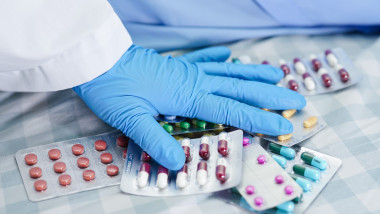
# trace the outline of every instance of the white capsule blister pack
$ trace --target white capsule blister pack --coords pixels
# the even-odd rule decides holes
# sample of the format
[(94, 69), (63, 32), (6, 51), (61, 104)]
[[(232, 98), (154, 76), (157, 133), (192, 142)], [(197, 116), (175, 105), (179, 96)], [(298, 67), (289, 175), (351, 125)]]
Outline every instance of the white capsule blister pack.
[(272, 156), (277, 162), (282, 167), (290, 174), (303, 189), (303, 194), (295, 206), (294, 211), (296, 213), (303, 213), (312, 202), (323, 189), (331, 179), (340, 167), (342, 163), (340, 159), (300, 146), (296, 145), (290, 148), (286, 147), (279, 148), (280, 145), (266, 142), (262, 142), (262, 146), (271, 152)]
[(186, 157), (186, 162), (183, 168), (177, 171), (169, 171), (165, 168), (159, 165), (155, 160), (142, 157), (143, 152), (140, 147), (133, 143), (129, 144), (126, 161), (122, 177), (121, 186), (121, 191), (131, 194), (149, 196), (171, 196), (197, 194), (218, 191), (234, 187), (240, 182), (242, 173), (242, 143), (243, 134), (241, 130), (229, 132), (222, 132), (214, 136), (206, 135), (201, 138), (193, 139), (185, 138), (179, 141), (184, 149)]
[[(312, 114), (311, 108), (306, 108), (299, 111), (292, 110), (280, 111), (270, 111), (276, 113), (277, 113), (283, 116), (285, 112), (289, 112), (294, 111), (294, 115), (290, 117), (286, 116), (287, 119), (292, 123), (293, 127), (293, 131), (291, 137), (287, 139), (281, 139), (281, 136), (274, 136), (255, 134), (258, 136), (275, 143), (286, 146), (292, 146), (301, 142), (311, 137), (319, 132), (324, 129), (327, 125), (325, 121), (321, 117), (317, 117)], [(310, 127), (306, 128), (304, 124), (309, 119), (314, 121), (311, 121), (316, 123)], [(310, 126), (310, 123), (306, 124)]]
[(124, 166), (125, 156), (129, 139), (119, 132), (111, 133), (59, 142), (26, 149), (18, 151), (15, 156), (20, 173), (28, 196), (31, 201), (39, 201), (56, 197), (75, 193), (119, 184), (121, 179), (121, 175), (118, 171)]
[[(290, 88), (295, 87), (294, 83), (298, 85), (298, 92), (303, 95), (314, 95), (328, 93), (343, 89), (358, 83), (362, 77), (358, 71), (357, 71), (349, 58), (342, 48), (336, 48), (317, 55), (312, 54), (302, 59), (296, 58), (291, 62), (287, 62), (283, 60), (279, 60), (279, 65), (283, 70), (290, 69), (290, 73), (285, 76), (283, 80), (281, 80), (279, 86)], [(283, 68), (287, 66), (289, 68)]]
[(252, 142), (251, 144), (244, 147), (243, 152), (243, 175), (241, 183), (236, 187), (237, 189), (253, 210), (258, 211), (266, 210), (277, 206), (295, 198), (302, 193), (301, 187), (282, 169), (265, 149), (257, 142)]

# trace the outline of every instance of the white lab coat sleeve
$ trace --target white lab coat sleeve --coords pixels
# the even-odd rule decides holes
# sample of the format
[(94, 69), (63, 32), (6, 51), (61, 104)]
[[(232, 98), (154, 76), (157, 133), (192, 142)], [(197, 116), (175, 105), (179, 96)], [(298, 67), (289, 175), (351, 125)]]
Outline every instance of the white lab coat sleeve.
[(110, 69), (132, 44), (130, 36), (120, 20), (106, 0), (1, 0), (0, 5), (0, 91), (55, 91), (70, 88), (92, 80)]

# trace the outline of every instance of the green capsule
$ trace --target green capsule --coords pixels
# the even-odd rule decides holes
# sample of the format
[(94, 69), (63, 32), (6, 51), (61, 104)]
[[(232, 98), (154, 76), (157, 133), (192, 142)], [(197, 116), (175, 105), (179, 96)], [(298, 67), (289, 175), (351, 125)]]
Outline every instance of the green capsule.
[(178, 127), (183, 128), (181, 129), (186, 129), (186, 130), (190, 128), (190, 123), (189, 123), (185, 121), (182, 122), (174, 124)]
[(171, 126), (171, 125), (164, 122), (160, 122), (160, 124), (168, 133), (172, 133), (174, 129), (173, 130), (173, 126)]
[(192, 122), (193, 124), (200, 128), (201, 128), (205, 129), (207, 124), (206, 122), (201, 120), (193, 119)]

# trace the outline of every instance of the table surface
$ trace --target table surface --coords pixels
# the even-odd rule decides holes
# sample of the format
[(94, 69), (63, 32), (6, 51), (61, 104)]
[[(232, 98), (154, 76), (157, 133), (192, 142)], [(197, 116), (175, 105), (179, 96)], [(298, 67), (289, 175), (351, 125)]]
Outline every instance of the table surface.
[[(331, 181), (305, 213), (380, 213), (380, 82), (380, 41), (377, 36), (366, 36), (355, 34), (345, 35), (315, 36), (288, 36), (271, 38), (260, 40), (249, 40), (229, 45), (232, 50), (232, 56), (249, 55), (257, 64), (265, 59), (277, 59), (281, 57), (290, 60), (297, 56), (307, 56), (311, 53), (319, 53), (328, 48), (342, 47), (353, 61), (357, 69), (365, 76), (358, 85), (342, 91), (308, 98), (308, 105), (312, 105), (328, 124), (327, 128), (301, 145), (342, 159), (343, 165)], [(18, 150), (65, 140), (108, 132), (114, 130), (97, 118), (70, 89), (58, 92), (44, 93), (0, 93), (0, 213), (83, 213), (222, 213), (241, 213), (246, 211), (222, 201), (211, 194), (193, 196), (160, 198), (135, 196), (123, 194), (117, 186), (83, 192), (35, 203), (28, 200), (15, 160), (14, 155)]]

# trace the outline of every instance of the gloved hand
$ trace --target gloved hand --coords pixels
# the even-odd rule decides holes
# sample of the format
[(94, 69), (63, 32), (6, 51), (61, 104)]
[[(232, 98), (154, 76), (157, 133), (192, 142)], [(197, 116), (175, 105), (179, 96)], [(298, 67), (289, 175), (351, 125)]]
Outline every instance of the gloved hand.
[(115, 65), (107, 72), (91, 81), (73, 88), (97, 116), (112, 126), (120, 130), (132, 139), (153, 158), (162, 165), (172, 170), (179, 170), (185, 162), (185, 157), (182, 146), (156, 122), (153, 117), (158, 114), (175, 115), (191, 118), (196, 118), (214, 123), (234, 126), (248, 131), (271, 135), (280, 135), (289, 133), (293, 131), (292, 124), (286, 119), (276, 114), (265, 111), (258, 108), (266, 108), (275, 110), (290, 109), (302, 109), (306, 103), (304, 98), (296, 92), (272, 85), (283, 78), (283, 72), (279, 69), (266, 65), (249, 65), (222, 63), (230, 56), (230, 50), (225, 47), (218, 47), (206, 49), (175, 58), (169, 56), (163, 57), (155, 51), (132, 45)]

